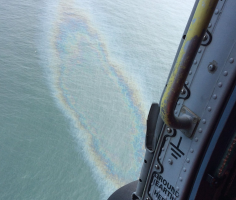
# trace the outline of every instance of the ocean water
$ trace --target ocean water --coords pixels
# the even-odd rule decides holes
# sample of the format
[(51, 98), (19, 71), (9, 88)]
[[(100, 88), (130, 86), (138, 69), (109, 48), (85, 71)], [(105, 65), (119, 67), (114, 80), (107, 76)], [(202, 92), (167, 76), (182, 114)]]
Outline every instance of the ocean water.
[(135, 1), (83, 0), (41, 0), (13, 1), (1, 0), (0, 17), (0, 124), (0, 199), (8, 200), (55, 199), (93, 199), (106, 200), (112, 192), (121, 186), (138, 178), (144, 154), (145, 123), (151, 102), (159, 102), (162, 91), (176, 52), (181, 37), (192, 8), (194, 1), (178, 0)]

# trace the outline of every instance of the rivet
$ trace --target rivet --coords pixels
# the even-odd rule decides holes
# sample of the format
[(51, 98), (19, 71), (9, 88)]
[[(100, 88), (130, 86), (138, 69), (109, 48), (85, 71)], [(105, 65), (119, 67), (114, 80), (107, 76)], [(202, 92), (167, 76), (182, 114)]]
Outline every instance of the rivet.
[(188, 159), (187, 157), (186, 162), (189, 163), (190, 161), (189, 157)]
[(208, 67), (209, 71), (214, 71), (215, 70), (215, 66), (212, 64), (211, 63)]
[(208, 38), (207, 34), (205, 34), (203, 38), (203, 41), (206, 41)]
[(222, 87), (222, 82), (219, 82), (218, 85), (218, 87)]
[(179, 180), (182, 181), (184, 179), (181, 177), (179, 177)]
[(191, 148), (190, 151), (192, 153), (195, 151)]
[(177, 105), (180, 105), (180, 101), (178, 101)]
[(203, 119), (202, 122), (204, 124), (206, 124), (206, 119)]
[(174, 195), (172, 196), (174, 200), (176, 200), (176, 196)]
[(183, 168), (183, 171), (186, 172), (186, 168)]
[(167, 132), (170, 133), (172, 132), (172, 129), (171, 128), (167, 128)]
[(192, 73), (192, 71), (189, 71), (189, 75), (193, 74)]
[(159, 165), (155, 165), (155, 168), (158, 169), (160, 168)]
[(177, 185), (176, 190), (177, 191), (179, 191), (179, 187)]
[(200, 133), (202, 133), (202, 128), (199, 128), (198, 131)]
[(146, 200), (151, 200), (148, 198), (146, 198)]
[(164, 198), (166, 200), (167, 198), (165, 195)]
[(234, 61), (234, 58), (230, 58), (229, 61), (231, 63), (235, 62)]
[(225, 70), (223, 73), (224, 76), (227, 76), (228, 74), (227, 70), (226, 72)]
[(185, 94), (186, 92), (185, 88), (184, 90), (183, 88), (181, 91), (181, 94)]
[(197, 60), (194, 60), (194, 64), (196, 65), (197, 64)]
[(219, 12), (219, 10), (217, 8), (215, 11), (216, 16)]
[(199, 47), (198, 52), (199, 53), (203, 52), (202, 51)]
[(158, 189), (157, 192), (160, 193), (160, 189)]
[(190, 83), (187, 81), (185, 81), (185, 84), (188, 85)]
[(217, 99), (217, 95), (215, 93), (213, 96), (213, 99)]
[(166, 149), (162, 148), (162, 152), (163, 151)]
[(170, 159), (168, 159), (168, 162), (171, 166), (173, 163), (174, 162)]
[(161, 156), (159, 156), (159, 160), (161, 160)]
[(176, 114), (179, 112), (176, 110), (173, 112)]
[(212, 109), (213, 108), (209, 107), (206, 109), (210, 112)]
[(198, 142), (198, 138), (196, 136), (194, 140), (196, 141), (194, 142)]
[(209, 22), (208, 28), (211, 28), (212, 24), (210, 23)]

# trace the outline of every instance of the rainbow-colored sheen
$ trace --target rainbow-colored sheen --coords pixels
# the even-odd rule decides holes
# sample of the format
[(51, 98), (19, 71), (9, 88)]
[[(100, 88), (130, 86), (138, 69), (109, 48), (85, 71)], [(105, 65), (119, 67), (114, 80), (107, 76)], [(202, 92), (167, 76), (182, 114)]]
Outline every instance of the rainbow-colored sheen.
[(129, 79), (129, 74), (125, 71), (125, 67), (114, 61), (116, 59), (110, 57), (109, 50), (103, 37), (95, 27), (86, 13), (65, 3), (59, 3), (58, 12), (51, 28), (50, 45), (50, 59), (48, 67), (50, 72), (50, 81), (52, 85), (53, 94), (59, 107), (71, 122), (71, 128), (74, 137), (78, 144), (79, 153), (82, 153), (84, 157), (88, 162), (94, 177), (97, 183), (104, 193), (109, 194), (117, 188), (133, 180), (137, 179), (143, 158), (144, 148), (145, 125), (146, 123), (144, 108), (136, 83)]

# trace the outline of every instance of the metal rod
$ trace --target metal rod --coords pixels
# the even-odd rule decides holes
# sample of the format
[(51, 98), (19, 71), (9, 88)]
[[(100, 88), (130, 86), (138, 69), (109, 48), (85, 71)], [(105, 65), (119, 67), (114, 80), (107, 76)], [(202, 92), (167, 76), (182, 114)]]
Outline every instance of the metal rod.
[(191, 127), (192, 121), (192, 117), (185, 114), (179, 117), (174, 116), (174, 111), (180, 92), (183, 87), (188, 74), (196, 54), (199, 47), (201, 43), (218, 1), (219, 0), (200, 0), (197, 7), (191, 23), (188, 30), (185, 40), (179, 53), (175, 66), (169, 79), (168, 83), (161, 101), (161, 115), (164, 123), (173, 128), (180, 129), (187, 129)]

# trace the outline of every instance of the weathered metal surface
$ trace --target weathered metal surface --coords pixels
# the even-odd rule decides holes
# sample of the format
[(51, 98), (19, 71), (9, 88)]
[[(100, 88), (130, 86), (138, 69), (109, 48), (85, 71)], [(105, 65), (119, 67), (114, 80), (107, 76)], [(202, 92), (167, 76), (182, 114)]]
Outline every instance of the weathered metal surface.
[(189, 28), (184, 42), (180, 51), (174, 68), (170, 77), (164, 94), (163, 95), (161, 103), (161, 115), (164, 122), (169, 126), (173, 128), (180, 129), (186, 129), (190, 127), (192, 123), (192, 118), (187, 115), (182, 115), (181, 117), (177, 117), (174, 115), (174, 111), (178, 97), (188, 75), (191, 66), (194, 60), (196, 54), (204, 36), (213, 13), (214, 13), (218, 0), (200, 0), (192, 20), (192, 22)]

